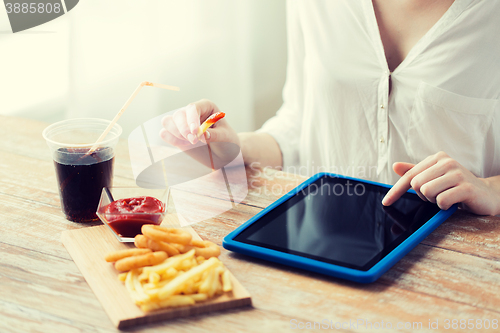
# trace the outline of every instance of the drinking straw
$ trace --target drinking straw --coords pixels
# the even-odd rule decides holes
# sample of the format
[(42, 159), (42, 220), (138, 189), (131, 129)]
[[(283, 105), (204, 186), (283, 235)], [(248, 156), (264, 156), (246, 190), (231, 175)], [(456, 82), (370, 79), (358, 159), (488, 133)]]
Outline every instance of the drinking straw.
[(128, 99), (120, 110), (116, 115), (108, 126), (94, 144), (85, 155), (87, 156), (93, 153), (98, 147), (101, 141), (104, 139), (111, 129), (131, 103), (138, 94), (142, 87), (147, 86), (151, 86), (165, 89), (170, 90), (177, 91), (181, 90), (177, 87), (163, 84), (149, 82), (147, 81), (142, 81), (139, 85)]
[(115, 201), (113, 197), (111, 192), (108, 187), (104, 187), (104, 189), (107, 195), (110, 200), (110, 202), (111, 202)]

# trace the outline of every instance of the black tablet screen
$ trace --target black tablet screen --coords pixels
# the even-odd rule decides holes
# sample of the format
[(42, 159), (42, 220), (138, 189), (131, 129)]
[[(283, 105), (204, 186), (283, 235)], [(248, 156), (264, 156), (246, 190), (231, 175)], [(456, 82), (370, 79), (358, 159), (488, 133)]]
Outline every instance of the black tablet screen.
[(386, 207), (381, 204), (382, 199), (387, 192), (387, 188), (348, 179), (325, 176), (312, 183), (306, 188), (271, 211), (237, 235), (233, 240), (300, 256), (364, 271), (369, 269), (394, 249), (432, 217), (440, 211), (437, 205), (422, 200), (415, 194), (407, 193), (393, 205)]

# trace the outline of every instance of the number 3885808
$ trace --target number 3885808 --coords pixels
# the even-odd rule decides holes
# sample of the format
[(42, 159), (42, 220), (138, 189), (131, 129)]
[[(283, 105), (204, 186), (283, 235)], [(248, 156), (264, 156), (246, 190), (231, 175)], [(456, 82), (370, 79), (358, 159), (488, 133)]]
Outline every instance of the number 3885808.
[(38, 13), (60, 13), (62, 9), (60, 3), (53, 3), (55, 4), (49, 3), (5, 3), (6, 9), (8, 14), (15, 13), (15, 14), (22, 13), (26, 14), (29, 13), (33, 14)]

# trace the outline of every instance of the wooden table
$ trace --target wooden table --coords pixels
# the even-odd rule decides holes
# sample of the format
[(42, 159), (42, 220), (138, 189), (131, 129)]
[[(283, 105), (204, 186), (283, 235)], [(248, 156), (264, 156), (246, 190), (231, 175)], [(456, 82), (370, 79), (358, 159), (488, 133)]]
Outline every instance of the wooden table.
[[(414, 332), (419, 322), (423, 327), (417, 331), (479, 331), (478, 323), (491, 325), (488, 331), (499, 331), (500, 309), (500, 219), (495, 217), (479, 217), (458, 211), (374, 284), (362, 285), (258, 260), (223, 250), (220, 258), (252, 296), (254, 306), (138, 327), (133, 332), (193, 332), (212, 331), (235, 332), (248, 331), (271, 332), (288, 330), (318, 323), (340, 331), (396, 331), (397, 325), (402, 326), (398, 331)], [(61, 212), (51, 155), (41, 135), (47, 123), (2, 116), (0, 120), (0, 274), (0, 332), (116, 332), (114, 327), (61, 242), (61, 231), (89, 226), (66, 221)], [(303, 181), (302, 177), (270, 171), (266, 173), (247, 169), (251, 189), (245, 201), (230, 211), (193, 227), (202, 237), (220, 244), (224, 236), (282, 195), (284, 191)], [(124, 139), (117, 149), (114, 184), (124, 186), (134, 184)], [(460, 330), (460, 320), (470, 320), (474, 328)], [(429, 330), (429, 322), (438, 322), (439, 330)], [(456, 330), (452, 329), (453, 319), (458, 319)], [(494, 319), (497, 323), (496, 330), (491, 329)], [(445, 329), (446, 320), (450, 321), (450, 329)], [(382, 330), (391, 324), (394, 330)]]

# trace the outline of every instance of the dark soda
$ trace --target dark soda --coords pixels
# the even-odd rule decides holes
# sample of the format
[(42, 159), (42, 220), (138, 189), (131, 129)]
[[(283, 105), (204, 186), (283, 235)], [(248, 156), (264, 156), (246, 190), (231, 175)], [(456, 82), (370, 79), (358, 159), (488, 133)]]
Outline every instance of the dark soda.
[(54, 160), (61, 201), (62, 210), (68, 220), (76, 222), (88, 222), (98, 220), (96, 213), (103, 187), (112, 187), (114, 152), (112, 148), (100, 148), (91, 154), (86, 156), (89, 148), (59, 148), (54, 154)]

